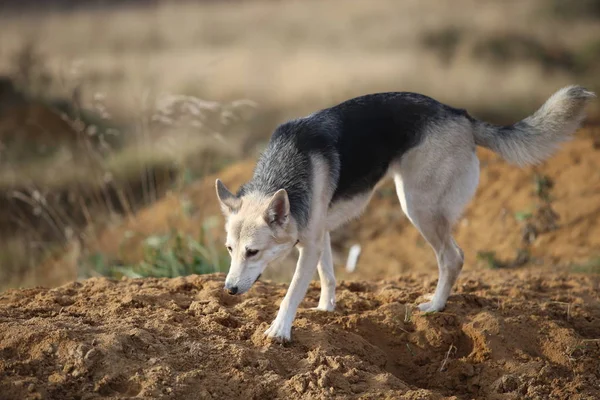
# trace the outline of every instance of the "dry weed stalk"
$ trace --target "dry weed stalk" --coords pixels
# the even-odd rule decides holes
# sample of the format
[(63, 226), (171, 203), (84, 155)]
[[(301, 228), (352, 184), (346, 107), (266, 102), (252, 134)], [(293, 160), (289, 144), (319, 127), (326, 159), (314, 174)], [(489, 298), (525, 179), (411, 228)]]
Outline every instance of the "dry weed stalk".
[(446, 366), (449, 360), (449, 357), (454, 354), (456, 353), (457, 349), (453, 344), (451, 344), (441, 365), (439, 372), (441, 372), (445, 371)]

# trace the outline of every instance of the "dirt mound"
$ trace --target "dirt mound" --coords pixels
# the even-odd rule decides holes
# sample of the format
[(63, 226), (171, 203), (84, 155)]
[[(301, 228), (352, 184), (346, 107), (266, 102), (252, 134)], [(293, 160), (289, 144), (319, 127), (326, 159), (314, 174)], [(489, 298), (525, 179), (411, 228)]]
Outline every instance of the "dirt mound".
[[(481, 266), (477, 254), (491, 252), (498, 261), (509, 263), (517, 258), (519, 250), (526, 250), (530, 263), (548, 265), (582, 263), (600, 255), (600, 147), (597, 142), (600, 137), (600, 127), (592, 127), (580, 131), (575, 139), (565, 144), (555, 156), (537, 167), (520, 168), (509, 164), (496, 154), (486, 149), (477, 149), (481, 164), (480, 183), (475, 195), (455, 228), (455, 239), (465, 252), (465, 269)], [(361, 277), (367, 279), (375, 273), (379, 278), (424, 267), (433, 270), (437, 269), (436, 259), (430, 248), (400, 210), (395, 193), (390, 184), (376, 195), (363, 217), (334, 235), (338, 244), (359, 243), (363, 246), (362, 262), (365, 272)], [(539, 192), (545, 180), (552, 183), (548, 193), (550, 207), (556, 218), (548, 229), (540, 229), (531, 239), (526, 236), (531, 225), (546, 225), (542, 214), (546, 204)]]
[[(600, 125), (581, 130), (573, 141), (564, 144), (556, 155), (538, 167), (521, 168), (511, 165), (487, 149), (478, 149), (481, 165), (481, 175), (478, 190), (455, 229), (456, 240), (463, 249), (466, 257), (465, 269), (476, 268), (483, 264), (478, 255), (482, 253), (493, 253), (494, 261), (510, 264), (521, 255), (526, 255), (528, 264), (563, 265), (585, 263), (600, 255)], [(362, 217), (332, 234), (336, 265), (343, 264), (349, 247), (356, 242), (363, 247), (356, 271), (350, 276), (340, 269), (338, 276), (356, 279), (381, 279), (401, 273), (423, 269), (433, 271), (437, 269), (435, 254), (403, 214), (391, 182), (377, 192)], [(213, 216), (222, 218), (214, 192), (214, 180), (218, 176), (233, 190), (251, 177), (255, 161), (251, 160), (230, 167), (191, 186), (181, 195), (168, 196), (140, 213), (134, 218), (101, 233), (92, 247), (103, 254), (112, 255), (127, 262), (138, 262), (142, 254), (142, 241), (147, 236), (176, 229), (195, 235), (201, 230), (203, 219)], [(548, 222), (540, 220), (545, 209), (539, 191), (545, 180), (553, 183), (548, 194), (551, 210), (556, 216), (550, 227), (530, 235), (532, 226)], [(213, 233), (217, 246), (222, 246), (224, 231), (220, 222)], [(191, 218), (182, 211), (184, 202), (192, 204), (196, 211)], [(268, 271), (270, 277), (282, 277), (280, 271)]]
[(223, 293), (223, 275), (193, 276), (184, 278), (111, 281), (97, 278), (52, 289), (11, 290), (0, 295), (0, 399), (132, 398), (222, 399), (317, 398), (403, 398), (407, 399), (468, 398), (511, 399), (591, 399), (600, 397), (600, 279), (596, 276), (552, 274), (530, 271), (465, 272), (461, 283), (444, 312), (425, 315), (413, 310), (411, 305), (433, 289), (433, 283), (423, 286), (425, 276), (416, 274), (379, 282), (342, 282), (338, 289), (338, 308), (333, 314), (309, 310), (318, 300), (318, 285), (313, 285), (295, 323), (292, 343), (285, 346), (270, 343), (263, 335), (285, 291), (284, 285), (260, 282), (246, 295), (234, 298)]

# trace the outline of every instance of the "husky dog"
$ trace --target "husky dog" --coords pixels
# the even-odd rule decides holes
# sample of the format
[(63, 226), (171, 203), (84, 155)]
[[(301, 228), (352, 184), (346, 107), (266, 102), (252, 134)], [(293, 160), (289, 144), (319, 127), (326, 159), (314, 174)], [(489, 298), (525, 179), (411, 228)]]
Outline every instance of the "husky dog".
[(424, 95), (406, 92), (379, 93), (362, 96), (278, 126), (256, 165), (252, 179), (234, 195), (217, 178), (216, 192), (226, 219), (226, 246), (233, 259), (224, 285), (229, 294), (242, 294), (249, 290), (267, 266), (286, 256), (297, 245), (299, 249), (299, 257), (293, 278), (275, 319), (264, 334), (281, 341), (290, 341), (293, 321), (316, 268), (320, 276), (321, 291), (317, 310), (333, 311), (335, 303), (335, 280), (329, 232), (361, 214), (379, 182), (388, 176), (393, 177), (402, 210), (436, 253), (440, 277), (431, 301), (418, 305), (419, 309), (426, 312), (442, 310), (464, 263), (463, 253), (452, 237), (453, 224), (475, 192), (479, 178), (479, 162), (475, 151), (478, 144), (496, 152), (508, 161), (522, 166), (537, 163), (547, 158), (578, 129), (585, 116), (584, 106), (595, 94), (579, 86), (569, 86), (559, 90), (534, 114), (510, 126), (495, 126), (475, 119), (464, 110), (450, 107)]

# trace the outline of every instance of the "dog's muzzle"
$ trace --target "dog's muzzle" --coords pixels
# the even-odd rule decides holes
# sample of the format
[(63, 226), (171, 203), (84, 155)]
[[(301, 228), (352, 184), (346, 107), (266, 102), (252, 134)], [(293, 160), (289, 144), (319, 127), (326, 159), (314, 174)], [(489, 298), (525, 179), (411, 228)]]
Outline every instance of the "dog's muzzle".
[(237, 294), (239, 291), (239, 290), (238, 286), (234, 286), (230, 284), (226, 283), (225, 284), (224, 289), (228, 294), (233, 295)]
[(226, 289), (228, 294), (233, 295), (237, 294), (238, 290), (238, 287), (236, 286), (229, 288)]
[[(224, 287), (224, 290), (230, 295), (235, 295), (239, 293), (239, 287), (237, 286), (232, 286), (226, 283)], [(253, 283), (254, 284), (255, 283), (259, 280), (262, 275), (263, 274), (259, 274), (259, 275)]]

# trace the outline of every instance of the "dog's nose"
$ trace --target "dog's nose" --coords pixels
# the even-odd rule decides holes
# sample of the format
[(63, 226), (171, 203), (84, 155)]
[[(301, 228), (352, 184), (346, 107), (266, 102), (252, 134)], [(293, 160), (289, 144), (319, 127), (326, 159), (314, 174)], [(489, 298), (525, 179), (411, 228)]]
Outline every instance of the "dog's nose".
[(238, 287), (236, 286), (232, 286), (234, 287), (227, 288), (227, 290), (228, 294), (233, 295), (237, 294), (238, 290)]

